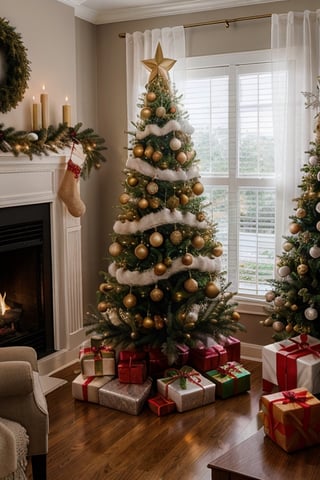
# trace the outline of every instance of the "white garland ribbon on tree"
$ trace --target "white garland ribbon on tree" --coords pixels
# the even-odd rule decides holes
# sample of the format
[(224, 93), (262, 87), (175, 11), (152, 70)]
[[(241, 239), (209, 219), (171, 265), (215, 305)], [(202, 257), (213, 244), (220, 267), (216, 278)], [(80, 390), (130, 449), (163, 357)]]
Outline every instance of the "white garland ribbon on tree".
[(115, 233), (124, 235), (133, 234), (158, 227), (164, 224), (185, 224), (189, 226), (204, 229), (209, 225), (206, 221), (198, 221), (195, 215), (190, 212), (183, 213), (183, 212), (176, 210), (172, 211), (167, 208), (165, 208), (157, 212), (146, 215), (138, 221), (133, 222), (127, 220), (123, 222), (118, 220), (114, 224), (113, 229)]
[[(176, 258), (172, 263), (170, 267), (161, 277), (154, 273), (153, 269), (146, 270), (142, 272), (138, 271), (131, 271), (124, 268), (117, 268), (116, 263), (115, 262), (111, 263), (108, 269), (110, 275), (116, 278), (116, 279), (119, 284), (141, 286), (157, 283), (159, 280), (166, 279), (179, 272), (190, 270), (190, 266), (184, 265), (181, 260), (181, 258)], [(213, 258), (213, 259), (206, 257), (198, 256), (193, 259), (192, 265), (192, 269), (198, 270), (206, 272), (217, 273), (221, 272), (221, 262), (220, 258)]]
[(172, 182), (177, 181), (187, 181), (199, 177), (199, 169), (197, 166), (193, 166), (187, 171), (180, 169), (176, 171), (170, 170), (161, 170), (158, 168), (156, 168), (137, 157), (130, 157), (127, 161), (126, 165), (128, 169), (132, 169), (146, 176), (148, 176), (154, 179), (158, 179), (164, 181)]
[(176, 120), (170, 120), (162, 127), (157, 126), (159, 125), (153, 124), (147, 124), (144, 130), (138, 130), (135, 135), (137, 140), (141, 140), (145, 138), (150, 135), (154, 135), (159, 137), (164, 136), (173, 131), (181, 131), (187, 134), (191, 135), (194, 131), (194, 127), (190, 124), (188, 120), (180, 120), (179, 122)]

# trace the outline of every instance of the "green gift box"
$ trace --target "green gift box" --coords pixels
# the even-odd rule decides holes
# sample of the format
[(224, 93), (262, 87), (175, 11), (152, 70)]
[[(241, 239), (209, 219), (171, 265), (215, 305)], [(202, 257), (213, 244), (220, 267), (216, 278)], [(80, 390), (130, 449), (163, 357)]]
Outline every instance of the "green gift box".
[(227, 362), (227, 363), (219, 367), (215, 370), (211, 370), (206, 372), (206, 376), (215, 383), (216, 387), (216, 393), (217, 397), (224, 399), (246, 391), (250, 390), (251, 375), (240, 363), (236, 362)]

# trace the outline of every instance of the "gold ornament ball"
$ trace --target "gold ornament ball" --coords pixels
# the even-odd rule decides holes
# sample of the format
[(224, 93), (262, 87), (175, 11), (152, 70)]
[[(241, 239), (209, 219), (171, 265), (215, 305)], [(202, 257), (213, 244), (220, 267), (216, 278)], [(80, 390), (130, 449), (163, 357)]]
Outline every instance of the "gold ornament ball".
[(195, 322), (186, 322), (184, 325), (185, 329), (189, 330), (193, 330), (195, 326)]
[(159, 198), (155, 197), (151, 198), (150, 197), (149, 204), (152, 209), (156, 209), (159, 208), (161, 202)]
[(156, 112), (156, 116), (159, 118), (161, 118), (165, 116), (166, 115), (166, 111), (165, 107), (161, 106), (159, 106), (158, 108), (157, 106)]
[(266, 291), (265, 298), (267, 302), (271, 302), (273, 301), (275, 297), (275, 293), (272, 291), (268, 291), (267, 293)]
[(184, 206), (188, 204), (189, 200), (188, 194), (187, 196), (186, 194), (182, 193), (179, 198), (180, 198), (180, 204)]
[(296, 223), (291, 223), (289, 227), (290, 232), (293, 234), (297, 234), (301, 229), (300, 225)]
[(113, 287), (111, 284), (107, 283), (101, 283), (99, 287), (99, 291), (102, 293), (106, 293), (114, 288)]
[(115, 257), (119, 255), (122, 251), (122, 247), (120, 243), (116, 242), (112, 242), (114, 243), (110, 244), (109, 249), (108, 249), (111, 256)]
[(170, 237), (169, 237), (172, 244), (174, 245), (178, 245), (182, 242), (183, 238), (182, 232), (178, 230), (173, 230), (175, 231), (171, 232)]
[(217, 245), (217, 246), (213, 248), (213, 255), (216, 257), (220, 257), (223, 253), (223, 249), (222, 245)]
[(290, 242), (285, 242), (283, 245), (283, 250), (286, 252), (288, 252), (292, 250), (293, 246), (294, 245)]
[(178, 153), (177, 152), (176, 159), (182, 166), (187, 160), (187, 156), (185, 152), (182, 151)]
[(154, 162), (158, 162), (162, 159), (163, 155), (161, 151), (156, 150), (152, 155), (152, 159)]
[(147, 101), (152, 102), (154, 102), (156, 99), (157, 98), (155, 92), (148, 92), (146, 96), (147, 100)]
[(122, 193), (119, 198), (120, 203), (122, 204), (126, 204), (128, 203), (130, 199), (130, 195), (126, 193)]
[(131, 176), (127, 178), (127, 184), (132, 187), (135, 187), (138, 183), (138, 179), (136, 177), (132, 176)]
[(144, 154), (147, 158), (151, 159), (154, 152), (154, 148), (150, 145), (149, 145), (145, 148), (144, 153)]
[(138, 244), (140, 245), (137, 245), (134, 251), (135, 256), (140, 260), (143, 260), (148, 256), (149, 252), (148, 248), (143, 244)]
[(163, 318), (159, 315), (155, 315), (154, 318), (154, 325), (157, 330), (159, 330), (163, 328), (164, 326), (164, 322)]
[(239, 312), (235, 311), (232, 314), (232, 320), (236, 322), (238, 322), (240, 320), (240, 316)]
[(191, 278), (188, 278), (184, 283), (184, 287), (187, 292), (192, 293), (196, 292), (198, 289), (198, 283), (195, 279)]
[(154, 327), (154, 320), (150, 317), (148, 316), (143, 319), (143, 327), (147, 329), (150, 329)]
[(131, 293), (130, 293), (126, 295), (125, 295), (123, 299), (123, 303), (125, 306), (125, 307), (129, 309), (134, 307), (136, 305), (137, 301), (137, 300), (136, 296)]
[(143, 107), (140, 113), (141, 118), (144, 119), (149, 119), (152, 115), (152, 109), (148, 107), (144, 107), (144, 109)]
[(181, 302), (183, 300), (184, 296), (183, 292), (179, 291), (175, 292), (173, 296), (173, 300), (176, 302)]
[(144, 209), (148, 208), (149, 204), (148, 200), (145, 198), (140, 198), (138, 202), (138, 206), (140, 209)]
[(171, 257), (166, 257), (164, 260), (164, 265), (165, 263), (166, 267), (170, 267), (172, 265), (172, 261)]
[(156, 248), (162, 245), (162, 244), (164, 240), (163, 235), (159, 232), (156, 231), (151, 234), (149, 238), (149, 241), (152, 246)]
[(215, 282), (211, 281), (207, 283), (207, 284), (205, 287), (205, 295), (209, 298), (215, 298), (219, 295), (220, 291), (219, 287), (217, 286)]
[(193, 263), (193, 257), (190, 253), (186, 253), (182, 258), (182, 262), (184, 265), (189, 266)]
[(172, 114), (176, 113), (177, 109), (175, 105), (173, 104), (171, 105), (169, 110), (171, 114)]
[(143, 320), (143, 318), (141, 314), (139, 313), (137, 313), (136, 315), (135, 313), (134, 320), (136, 324), (136, 325), (141, 326), (142, 326)]
[(293, 330), (293, 327), (291, 323), (288, 323), (285, 328), (286, 332), (289, 333)]
[(136, 331), (134, 331), (130, 333), (130, 336), (132, 340), (137, 340), (139, 337), (139, 333)]
[(98, 303), (97, 308), (99, 312), (103, 313), (108, 309), (108, 305), (110, 304), (106, 303), (108, 302), (102, 301)]
[(144, 148), (142, 144), (136, 144), (133, 149), (133, 153), (135, 157), (142, 157), (144, 153)]
[(199, 235), (197, 235), (193, 237), (191, 241), (192, 244), (195, 249), (199, 250), (203, 248), (205, 243), (204, 239)]
[(306, 215), (306, 210), (303, 208), (298, 208), (296, 212), (296, 216), (299, 218), (304, 218)]
[(167, 270), (167, 268), (165, 264), (161, 262), (158, 262), (154, 267), (154, 272), (157, 276), (161, 276), (165, 274)]
[(273, 322), (273, 318), (272, 317), (268, 317), (263, 321), (263, 325), (266, 326), (272, 326), (274, 321)]
[(204, 191), (204, 187), (202, 183), (201, 182), (197, 182), (193, 185), (192, 189), (195, 195), (201, 195)]
[(198, 221), (201, 222), (203, 222), (205, 219), (205, 213), (203, 212), (198, 212), (196, 216)]
[(176, 209), (179, 205), (180, 201), (178, 197), (175, 195), (171, 195), (167, 200), (166, 204), (168, 209), (172, 210)]
[(300, 275), (304, 275), (308, 272), (309, 268), (308, 265), (304, 264), (299, 264), (301, 265), (298, 265), (297, 269), (297, 273)]
[(156, 287), (152, 289), (150, 293), (150, 297), (152, 301), (157, 302), (161, 301), (163, 299), (164, 295), (163, 291), (157, 287)]

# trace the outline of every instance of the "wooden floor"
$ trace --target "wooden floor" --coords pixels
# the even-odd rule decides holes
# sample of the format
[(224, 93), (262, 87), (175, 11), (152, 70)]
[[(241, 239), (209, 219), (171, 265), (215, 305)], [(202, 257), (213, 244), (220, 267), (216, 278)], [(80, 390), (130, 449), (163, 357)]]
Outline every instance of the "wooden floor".
[[(257, 431), (257, 414), (259, 410), (259, 399), (261, 395), (261, 363), (243, 360), (243, 366), (251, 372), (251, 391), (225, 400), (216, 400), (213, 404), (182, 413), (175, 413), (162, 417), (158, 417), (150, 411), (147, 405), (139, 416), (134, 416), (94, 404), (73, 399), (71, 391), (71, 382), (80, 371), (77, 363), (54, 375), (69, 382), (47, 396), (50, 419), (48, 466), (48, 480), (210, 480), (210, 471), (207, 467), (209, 462), (226, 452)], [(30, 465), (28, 465), (28, 479), (32, 479)]]

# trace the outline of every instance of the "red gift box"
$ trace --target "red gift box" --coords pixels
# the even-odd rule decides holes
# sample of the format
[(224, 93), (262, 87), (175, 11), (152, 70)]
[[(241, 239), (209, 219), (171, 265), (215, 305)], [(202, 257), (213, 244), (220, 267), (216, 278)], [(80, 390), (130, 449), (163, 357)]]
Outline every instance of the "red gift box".
[(151, 377), (158, 378), (163, 376), (165, 371), (168, 367), (168, 359), (166, 355), (162, 352), (161, 348), (154, 348), (150, 347), (146, 350), (148, 354), (148, 373)]
[(176, 346), (177, 354), (177, 358), (175, 362), (175, 365), (179, 367), (183, 367), (182, 366), (187, 364), (188, 362), (189, 356), (189, 352), (190, 350), (188, 346), (183, 344), (177, 344)]
[(240, 340), (234, 337), (230, 336), (226, 337), (222, 337), (219, 343), (226, 349), (227, 353), (228, 361), (233, 361), (240, 362), (240, 358), (241, 354), (240, 349)]
[(150, 410), (154, 413), (159, 416), (163, 416), (171, 413), (175, 411), (176, 409), (176, 404), (172, 400), (168, 399), (163, 396), (159, 394), (157, 394), (157, 395), (153, 397), (148, 399), (148, 403)]
[(216, 369), (218, 366), (223, 365), (227, 362), (227, 352), (223, 346), (215, 344), (209, 347), (202, 345), (196, 348), (192, 348), (190, 351), (189, 360), (190, 365), (194, 367), (195, 369), (203, 372)]
[(120, 383), (142, 384), (146, 381), (147, 377), (147, 368), (145, 360), (135, 361), (130, 358), (129, 361), (122, 361), (118, 363), (118, 376)]
[(136, 361), (145, 360), (146, 358), (146, 354), (144, 351), (128, 350), (123, 350), (119, 352), (119, 361), (129, 361), (130, 359)]

